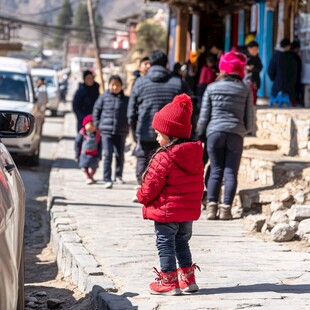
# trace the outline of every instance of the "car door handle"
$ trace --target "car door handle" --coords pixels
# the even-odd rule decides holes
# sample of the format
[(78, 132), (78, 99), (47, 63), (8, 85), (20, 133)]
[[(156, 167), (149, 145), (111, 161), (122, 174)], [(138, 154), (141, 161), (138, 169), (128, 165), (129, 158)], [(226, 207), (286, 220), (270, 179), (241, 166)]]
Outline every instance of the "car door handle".
[(16, 167), (14, 164), (9, 164), (5, 166), (5, 169), (8, 171), (6, 172), (10, 172), (9, 173), (13, 171)]

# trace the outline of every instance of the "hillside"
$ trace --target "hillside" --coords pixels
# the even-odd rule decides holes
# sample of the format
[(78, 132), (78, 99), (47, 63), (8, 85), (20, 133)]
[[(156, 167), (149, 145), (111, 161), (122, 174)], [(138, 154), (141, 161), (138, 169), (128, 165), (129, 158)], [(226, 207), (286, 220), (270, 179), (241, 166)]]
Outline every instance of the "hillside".
[[(24, 20), (28, 20), (41, 23), (44, 22), (51, 24), (55, 23), (59, 9), (62, 3), (62, 0), (0, 0), (0, 13), (4, 15), (16, 17)], [(145, 4), (143, 0), (99, 0), (99, 11), (103, 18), (104, 26), (113, 27), (122, 29), (123, 26), (115, 22), (115, 19), (141, 11), (147, 6), (155, 7), (163, 7), (160, 3)], [(38, 31), (36, 31), (34, 27), (23, 26), (19, 33), (22, 40), (26, 41), (30, 41), (38, 39)], [(75, 10), (80, 1), (77, 0), (71, 0), (73, 10)]]

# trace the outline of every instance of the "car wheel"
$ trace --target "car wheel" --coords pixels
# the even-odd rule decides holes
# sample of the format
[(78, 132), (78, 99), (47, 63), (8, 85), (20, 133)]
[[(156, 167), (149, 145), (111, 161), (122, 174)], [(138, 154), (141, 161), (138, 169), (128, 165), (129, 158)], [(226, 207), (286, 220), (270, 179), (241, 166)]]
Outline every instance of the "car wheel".
[(24, 310), (25, 299), (24, 298), (24, 284), (25, 280), (24, 267), (24, 247), (22, 250), (20, 264), (19, 268), (18, 281), (18, 295), (17, 310)]
[(33, 154), (28, 158), (28, 161), (29, 165), (34, 166), (38, 166), (40, 161), (40, 142), (37, 148)]

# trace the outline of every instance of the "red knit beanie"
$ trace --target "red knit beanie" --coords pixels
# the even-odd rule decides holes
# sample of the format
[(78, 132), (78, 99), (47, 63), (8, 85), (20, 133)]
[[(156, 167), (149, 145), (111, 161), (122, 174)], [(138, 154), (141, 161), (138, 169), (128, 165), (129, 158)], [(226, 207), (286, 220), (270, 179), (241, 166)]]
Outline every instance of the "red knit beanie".
[(164, 134), (170, 137), (185, 138), (190, 138), (192, 128), (191, 121), (192, 110), (193, 110), (191, 98), (187, 94), (176, 95), (172, 102), (163, 107), (159, 112), (155, 113), (152, 124), (152, 127), (159, 132)]
[(86, 124), (90, 122), (94, 122), (93, 121), (92, 115), (89, 115), (85, 116), (82, 122), (82, 126), (85, 127)]
[(237, 52), (232, 51), (226, 53), (221, 56), (219, 64), (219, 70), (224, 72), (228, 74), (236, 74), (240, 76), (242, 79), (244, 76), (244, 71), (246, 63), (246, 57), (244, 54)]

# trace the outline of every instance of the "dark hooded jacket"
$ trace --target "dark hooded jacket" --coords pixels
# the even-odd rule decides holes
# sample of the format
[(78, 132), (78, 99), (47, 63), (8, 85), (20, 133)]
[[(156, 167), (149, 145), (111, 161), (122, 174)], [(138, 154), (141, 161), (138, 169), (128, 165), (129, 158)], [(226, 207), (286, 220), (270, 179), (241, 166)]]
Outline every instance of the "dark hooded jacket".
[(99, 95), (99, 84), (95, 82), (92, 86), (88, 86), (84, 83), (80, 83), (79, 87), (74, 96), (73, 103), (73, 110), (76, 115), (78, 123), (78, 129), (79, 131), (82, 127), (82, 121), (84, 117), (92, 113), (94, 105)]
[(130, 96), (127, 114), (129, 124), (135, 132), (137, 140), (141, 141), (156, 142), (156, 135), (154, 130), (152, 127), (152, 121), (154, 114), (167, 104), (171, 102), (176, 95), (183, 93), (192, 94), (188, 87), (180, 78), (173, 76), (166, 68), (157, 65), (153, 65), (145, 76), (138, 78), (134, 85)]

